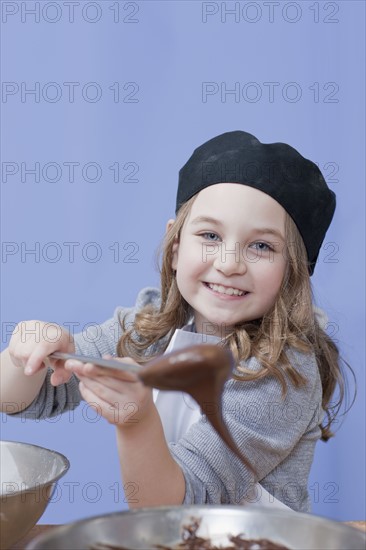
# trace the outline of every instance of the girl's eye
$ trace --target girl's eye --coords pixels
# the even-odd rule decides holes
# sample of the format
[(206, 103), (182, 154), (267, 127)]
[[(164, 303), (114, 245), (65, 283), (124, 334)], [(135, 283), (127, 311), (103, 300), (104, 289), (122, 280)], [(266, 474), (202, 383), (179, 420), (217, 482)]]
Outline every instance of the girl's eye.
[(206, 232), (200, 235), (206, 239), (206, 240), (213, 241), (219, 238), (217, 234), (213, 232)]
[(260, 251), (273, 251), (273, 249), (269, 244), (262, 242), (256, 242), (251, 245), (251, 247), (253, 247)]

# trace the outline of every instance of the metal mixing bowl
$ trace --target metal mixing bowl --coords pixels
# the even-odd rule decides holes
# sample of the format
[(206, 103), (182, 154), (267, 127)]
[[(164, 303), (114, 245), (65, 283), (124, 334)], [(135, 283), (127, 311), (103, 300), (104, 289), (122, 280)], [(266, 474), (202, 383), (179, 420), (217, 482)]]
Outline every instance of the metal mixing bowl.
[(66, 457), (59, 453), (42, 447), (25, 443), (6, 441), (0, 441), (0, 546), (1, 550), (5, 550), (9, 548), (24, 536), (34, 526), (45, 510), (50, 499), (56, 482), (66, 473), (70, 465)]
[(237, 535), (242, 534), (249, 538), (265, 538), (286, 546), (291, 549), (302, 549), (365, 550), (366, 535), (356, 529), (316, 516), (253, 506), (201, 506), (190, 506), (149, 508), (105, 515), (83, 520), (69, 525), (58, 527), (36, 538), (27, 546), (27, 550), (88, 550), (99, 543), (120, 546), (129, 550), (152, 550), (155, 545), (173, 545), (181, 541), (182, 526), (190, 523), (192, 518), (201, 518), (202, 521), (197, 535), (208, 538), (218, 546), (228, 543), (228, 534)]

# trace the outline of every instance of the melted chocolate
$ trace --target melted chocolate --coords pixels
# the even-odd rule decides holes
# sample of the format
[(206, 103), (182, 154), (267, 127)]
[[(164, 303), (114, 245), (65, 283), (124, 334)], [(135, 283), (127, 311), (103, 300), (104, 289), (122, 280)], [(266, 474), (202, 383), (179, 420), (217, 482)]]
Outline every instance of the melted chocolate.
[(140, 379), (145, 385), (162, 390), (172, 390), (186, 392), (194, 398), (211, 424), (225, 443), (251, 471), (255, 472), (252, 466), (236, 445), (222, 419), (221, 397), (224, 385), (234, 366), (234, 360), (230, 351), (219, 346), (208, 345), (196, 345), (163, 355), (149, 362), (138, 375)]
[[(202, 519), (197, 518), (191, 518), (191, 523), (187, 525), (183, 525), (182, 532), (182, 541), (172, 546), (160, 545), (160, 544), (152, 546), (157, 550), (289, 550), (288, 547), (273, 542), (267, 539), (248, 539), (240, 535), (235, 536), (231, 535), (228, 536), (229, 544), (225, 546), (221, 546), (213, 545), (210, 540), (196, 535)], [(97, 543), (89, 547), (89, 550), (131, 550), (126, 547), (101, 543)]]

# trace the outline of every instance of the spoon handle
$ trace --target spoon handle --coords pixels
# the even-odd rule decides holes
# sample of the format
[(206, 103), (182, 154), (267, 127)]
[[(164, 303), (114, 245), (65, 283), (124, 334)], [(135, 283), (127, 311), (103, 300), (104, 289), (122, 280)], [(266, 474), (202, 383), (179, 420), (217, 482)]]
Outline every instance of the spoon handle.
[(120, 362), (114, 359), (107, 359), (96, 357), (81, 355), (70, 354), (59, 352), (55, 352), (51, 354), (50, 353), (49, 358), (61, 360), (76, 360), (85, 363), (92, 363), (99, 366), (104, 367), (125, 371), (134, 372), (138, 373), (141, 372), (141, 367), (137, 365), (129, 364)]

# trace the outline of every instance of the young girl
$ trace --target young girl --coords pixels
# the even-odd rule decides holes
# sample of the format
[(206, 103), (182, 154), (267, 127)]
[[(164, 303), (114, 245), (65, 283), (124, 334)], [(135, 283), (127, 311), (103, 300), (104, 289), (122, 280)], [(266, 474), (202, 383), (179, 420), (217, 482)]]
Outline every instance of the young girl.
[[(168, 220), (161, 272), (161, 289), (146, 288), (141, 291), (133, 308), (117, 308), (112, 319), (73, 338), (59, 326), (30, 321), (18, 325), (2, 358), (2, 402), (20, 403), (17, 411), (5, 411), (37, 418), (45, 418), (76, 407), (83, 398), (116, 426), (118, 448), (124, 484), (132, 481), (138, 489), (135, 507), (191, 503), (255, 503), (285, 507), (302, 512), (311, 510), (307, 484), (316, 440), (331, 438), (331, 424), (338, 406), (331, 408), (330, 400), (338, 382), (342, 398), (343, 385), (337, 348), (327, 335), (313, 306), (310, 279), (324, 238), (334, 213), (335, 199), (317, 166), (284, 143), (263, 144), (247, 132), (235, 131), (218, 136), (198, 147), (180, 172), (175, 220)], [(136, 375), (72, 361), (64, 363), (46, 358), (54, 351), (74, 352), (95, 357), (117, 355), (125, 362), (143, 364), (155, 356), (196, 343), (215, 343), (228, 346), (234, 355), (237, 366), (232, 378), (226, 382), (222, 398), (223, 418), (238, 446), (254, 467), (255, 476), (223, 443), (193, 400), (177, 392), (158, 392), (142, 385)]]

